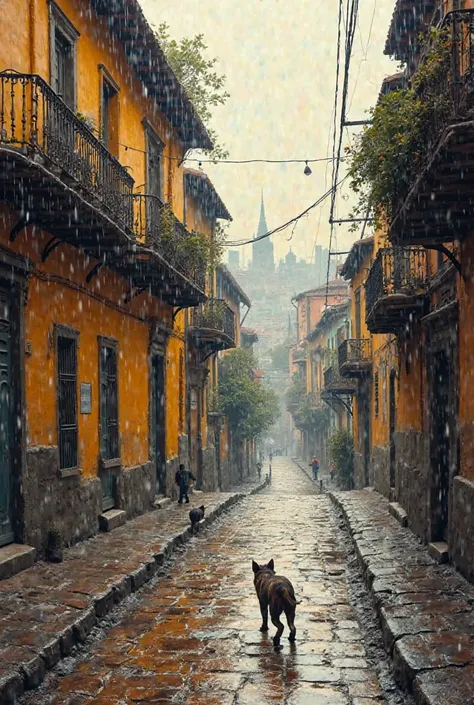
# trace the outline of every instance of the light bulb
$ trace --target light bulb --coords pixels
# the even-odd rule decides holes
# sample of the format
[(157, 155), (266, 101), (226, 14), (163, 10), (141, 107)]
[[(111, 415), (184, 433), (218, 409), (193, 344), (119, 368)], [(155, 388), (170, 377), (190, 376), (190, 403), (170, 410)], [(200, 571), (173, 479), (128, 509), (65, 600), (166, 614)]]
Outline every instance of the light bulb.
[(312, 171), (308, 164), (307, 160), (306, 163), (306, 165), (304, 169), (304, 175), (308, 176), (312, 174)]

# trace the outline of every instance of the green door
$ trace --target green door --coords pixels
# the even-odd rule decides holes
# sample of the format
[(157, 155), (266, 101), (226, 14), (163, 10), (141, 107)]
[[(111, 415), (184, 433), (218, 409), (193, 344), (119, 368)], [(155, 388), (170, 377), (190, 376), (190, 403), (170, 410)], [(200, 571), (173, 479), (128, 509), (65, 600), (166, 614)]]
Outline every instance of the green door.
[(13, 542), (14, 538), (12, 527), (12, 470), (11, 466), (12, 422), (12, 391), (11, 368), (11, 345), (10, 328), (8, 320), (8, 309), (5, 299), (0, 291), (0, 431), (0, 546)]
[(113, 508), (115, 504), (115, 472), (109, 461), (117, 460), (119, 455), (118, 420), (118, 388), (117, 365), (117, 349), (113, 346), (102, 344), (100, 351), (100, 380), (101, 384), (100, 393), (101, 456), (104, 462), (102, 474), (103, 500), (102, 507), (104, 511)]

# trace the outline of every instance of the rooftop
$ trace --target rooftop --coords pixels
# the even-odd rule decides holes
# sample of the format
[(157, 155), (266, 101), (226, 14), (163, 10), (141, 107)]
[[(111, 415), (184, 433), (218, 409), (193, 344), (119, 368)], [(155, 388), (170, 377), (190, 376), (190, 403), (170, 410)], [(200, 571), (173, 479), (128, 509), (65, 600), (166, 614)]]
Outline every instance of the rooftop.
[(184, 173), (186, 186), (190, 193), (200, 204), (207, 215), (212, 218), (217, 218), (232, 221), (232, 217), (207, 174), (201, 171), (189, 168), (185, 168)]
[(370, 236), (358, 241), (354, 243), (346, 260), (341, 269), (341, 276), (348, 280), (352, 279), (359, 270), (364, 260), (372, 253), (374, 245), (374, 237)]
[(145, 87), (148, 94), (154, 98), (159, 108), (168, 119), (182, 141), (186, 150), (191, 148), (212, 149), (213, 145), (205, 126), (170, 66), (152, 28), (146, 19), (138, 0), (90, 0), (98, 16), (106, 17), (109, 30), (123, 45), (134, 71)]
[(308, 296), (312, 298), (325, 297), (327, 292), (330, 296), (347, 295), (348, 293), (348, 285), (341, 279), (331, 280), (328, 284), (324, 284), (302, 292), (296, 295), (293, 300), (298, 301), (303, 298)]
[(231, 273), (226, 266), (222, 264), (218, 266), (217, 271), (223, 278), (227, 284), (228, 287), (234, 290), (238, 297), (240, 302), (247, 306), (249, 309), (251, 306), (251, 301), (245, 293), (242, 288)]

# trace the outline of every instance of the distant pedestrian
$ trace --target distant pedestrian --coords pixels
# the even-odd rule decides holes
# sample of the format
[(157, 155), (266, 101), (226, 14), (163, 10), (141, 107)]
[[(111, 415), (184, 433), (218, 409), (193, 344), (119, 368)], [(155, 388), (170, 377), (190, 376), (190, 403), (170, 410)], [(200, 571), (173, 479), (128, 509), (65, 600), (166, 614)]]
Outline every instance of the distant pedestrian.
[(333, 464), (331, 464), (329, 468), (330, 479), (332, 483), (333, 481), (334, 483), (335, 473), (335, 468)]
[(256, 468), (257, 466), (257, 471), (259, 480), (261, 479), (262, 467), (262, 463), (260, 462), (258, 462)]
[(191, 481), (196, 481), (195, 477), (191, 471), (187, 471), (184, 464), (180, 464), (178, 473), (176, 473), (175, 480), (179, 488), (179, 497), (178, 504), (184, 503), (189, 503), (189, 498), (188, 494)]
[(312, 469), (313, 478), (314, 482), (318, 480), (319, 466), (320, 468), (318, 459), (314, 456), (313, 457), (310, 464), (309, 464)]

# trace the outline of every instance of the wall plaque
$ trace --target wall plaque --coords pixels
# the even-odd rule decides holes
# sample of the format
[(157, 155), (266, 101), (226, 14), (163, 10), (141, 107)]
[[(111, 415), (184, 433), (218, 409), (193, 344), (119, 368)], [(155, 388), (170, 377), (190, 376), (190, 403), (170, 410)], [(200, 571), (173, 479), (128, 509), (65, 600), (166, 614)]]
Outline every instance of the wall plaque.
[(80, 388), (80, 406), (81, 414), (92, 414), (92, 385), (88, 383), (81, 383)]

